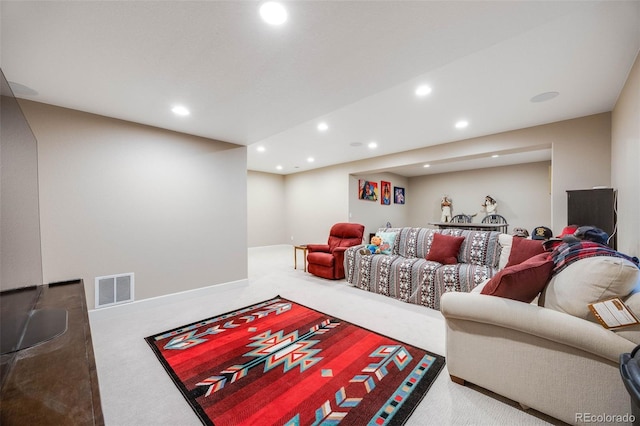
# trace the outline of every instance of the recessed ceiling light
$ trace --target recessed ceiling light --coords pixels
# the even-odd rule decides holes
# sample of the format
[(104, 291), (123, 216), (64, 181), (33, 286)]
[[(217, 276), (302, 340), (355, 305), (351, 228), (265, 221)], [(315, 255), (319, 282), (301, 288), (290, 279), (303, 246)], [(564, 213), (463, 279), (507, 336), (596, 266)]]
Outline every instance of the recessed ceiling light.
[(551, 91), (549, 92), (545, 92), (537, 95), (531, 98), (530, 101), (531, 102), (535, 103), (547, 101), (552, 99), (558, 96), (560, 92)]
[(281, 165), (277, 165), (276, 168), (278, 170), (282, 170), (283, 168), (283, 166)]
[(320, 131), (324, 131), (328, 130), (328, 124), (324, 122), (322, 122), (317, 125), (317, 129)]
[(178, 115), (182, 116), (186, 116), (190, 114), (190, 112), (186, 107), (182, 106), (174, 106), (171, 111), (175, 114)]
[(429, 95), (432, 91), (431, 87), (427, 85), (421, 85), (417, 87), (415, 91), (416, 96), (421, 97), (423, 97)]
[(459, 129), (465, 128), (469, 125), (468, 121), (464, 120), (461, 120), (455, 123), (455, 127)]
[(368, 145), (368, 148), (373, 149), (377, 148), (378, 145), (377, 144), (375, 141), (371, 141)]
[(259, 152), (265, 152), (266, 150), (267, 149), (263, 146), (259, 146), (255, 149)]
[(316, 160), (312, 157), (308, 157), (307, 160), (307, 162), (311, 163), (315, 161)]
[(497, 154), (495, 154), (490, 157), (494, 158), (498, 158), (500, 156)]
[(423, 167), (425, 168), (429, 168), (430, 166), (430, 164), (424, 164)]
[(287, 20), (288, 14), (286, 10), (282, 4), (278, 2), (270, 1), (263, 4), (262, 5), (259, 10), (261, 16), (264, 21), (271, 25), (281, 25)]

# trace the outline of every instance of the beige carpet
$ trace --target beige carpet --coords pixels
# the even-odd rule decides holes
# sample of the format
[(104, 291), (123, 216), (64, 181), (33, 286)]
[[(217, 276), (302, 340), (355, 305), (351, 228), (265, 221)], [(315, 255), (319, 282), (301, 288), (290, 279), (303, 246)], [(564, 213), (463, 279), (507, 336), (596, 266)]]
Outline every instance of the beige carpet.
[[(222, 313), (279, 295), (375, 331), (445, 356), (444, 320), (438, 311), (397, 301), (350, 287), (345, 282), (324, 280), (303, 272), (300, 259), (297, 271), (293, 267), (293, 247), (285, 245), (249, 249), (249, 280), (241, 281), (89, 312), (105, 422), (109, 426), (181, 425), (185, 426), (201, 424), (198, 419), (155, 357), (143, 338), (155, 333)], [(518, 405), (476, 387), (462, 386), (452, 383), (445, 368), (409, 420), (407, 425), (536, 425), (561, 423), (533, 411), (524, 412)]]

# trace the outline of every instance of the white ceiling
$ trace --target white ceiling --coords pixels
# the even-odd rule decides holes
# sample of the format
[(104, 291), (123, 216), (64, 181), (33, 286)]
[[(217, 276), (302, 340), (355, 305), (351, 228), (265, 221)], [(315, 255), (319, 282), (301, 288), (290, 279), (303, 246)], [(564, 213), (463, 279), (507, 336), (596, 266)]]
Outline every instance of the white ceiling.
[[(608, 111), (612, 109), (640, 47), (640, 1), (287, 1), (289, 20), (279, 28), (261, 22), (257, 1), (1, 1), (1, 67), (18, 97), (248, 146), (248, 169), (284, 174)], [(390, 171), (408, 176), (486, 166), (486, 159), (461, 159), (446, 165), (410, 165)], [(501, 157), (502, 163), (550, 160), (550, 149)], [(531, 103), (531, 97), (552, 90), (561, 94), (548, 102)], [(174, 104), (187, 105), (192, 115), (178, 118), (169, 111)], [(430, 84), (433, 93), (422, 99), (413, 95), (417, 84)], [(457, 119), (469, 120), (469, 126), (462, 130), (453, 127)], [(320, 134), (315, 126), (325, 120), (331, 128)], [(378, 148), (370, 151), (365, 145), (376, 140)]]

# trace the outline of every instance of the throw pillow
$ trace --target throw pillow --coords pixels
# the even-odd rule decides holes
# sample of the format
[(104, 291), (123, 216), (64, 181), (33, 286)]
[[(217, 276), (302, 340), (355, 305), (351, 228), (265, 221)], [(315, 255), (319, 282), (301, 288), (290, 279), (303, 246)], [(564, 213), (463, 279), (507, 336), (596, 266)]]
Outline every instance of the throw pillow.
[(624, 258), (611, 256), (594, 256), (580, 259), (570, 264), (555, 276), (551, 280), (541, 296), (540, 305), (584, 319), (589, 319), (591, 312), (588, 308), (588, 304), (616, 297), (625, 298), (633, 290), (640, 275), (640, 271), (636, 265)]
[(426, 260), (433, 261), (443, 264), (454, 264), (458, 263), (457, 257), (460, 248), (466, 237), (457, 237), (435, 233), (433, 239), (429, 252), (427, 253)]
[(521, 263), (532, 257), (545, 252), (541, 240), (533, 240), (520, 237), (513, 237), (512, 247), (506, 267), (516, 265)]
[(378, 232), (375, 234), (383, 240), (380, 246), (380, 253), (388, 255), (392, 254), (393, 249), (397, 233), (395, 232)]
[(490, 295), (531, 303), (544, 288), (550, 278), (554, 264), (549, 253), (541, 253), (521, 263), (505, 268), (489, 280), (480, 293)]
[(508, 262), (512, 248), (513, 240), (515, 237), (512, 235), (500, 233), (498, 237), (498, 241), (500, 246), (500, 256), (499, 260), (498, 269), (502, 271)]

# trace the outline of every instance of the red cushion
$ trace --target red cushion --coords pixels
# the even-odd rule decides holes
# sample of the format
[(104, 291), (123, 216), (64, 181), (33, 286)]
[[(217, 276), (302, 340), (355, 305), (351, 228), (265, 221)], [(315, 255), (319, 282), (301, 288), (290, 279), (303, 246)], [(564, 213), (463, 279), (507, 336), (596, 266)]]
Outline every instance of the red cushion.
[(534, 256), (545, 252), (542, 244), (543, 240), (533, 240), (514, 236), (513, 239), (512, 246), (508, 261), (505, 267), (508, 267), (519, 264)]
[(507, 298), (528, 303), (532, 302), (535, 298), (544, 288), (549, 281), (554, 264), (550, 253), (543, 252), (519, 264), (504, 269), (488, 281), (480, 293), (484, 294)]
[(460, 247), (465, 238), (463, 237), (456, 237), (435, 233), (433, 239), (432, 243), (425, 260), (434, 261), (443, 264), (454, 264), (458, 263), (457, 258)]

